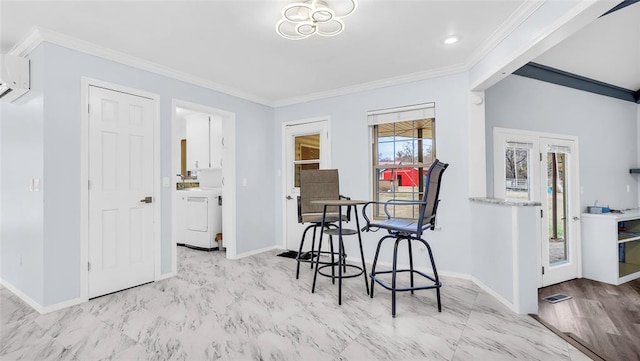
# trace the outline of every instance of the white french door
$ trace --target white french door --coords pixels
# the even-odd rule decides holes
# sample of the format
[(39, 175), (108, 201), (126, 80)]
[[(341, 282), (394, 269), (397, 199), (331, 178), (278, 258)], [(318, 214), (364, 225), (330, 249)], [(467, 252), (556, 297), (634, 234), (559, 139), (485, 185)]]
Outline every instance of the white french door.
[(507, 129), (495, 129), (494, 134), (494, 197), (516, 200), (540, 201), (540, 246), (539, 261), (540, 269), (539, 286), (544, 287), (581, 276), (580, 234), (579, 163), (577, 138)]
[(89, 86), (89, 189), (88, 193), (89, 229), (89, 298), (95, 297), (134, 286), (154, 280), (154, 246), (153, 237), (154, 201), (152, 197), (154, 193), (153, 177), (154, 171), (154, 103), (151, 99), (94, 86)]
[[(330, 155), (328, 133), (328, 120), (315, 121), (283, 125), (283, 140), (285, 157), (284, 162), (285, 175), (284, 179), (285, 185), (285, 247), (290, 250), (298, 251), (304, 226), (298, 223), (297, 208), (297, 199), (300, 193), (299, 184), (300, 171), (306, 169), (324, 169), (330, 167)], [(309, 241), (308, 248), (312, 245)]]
[(540, 199), (542, 206), (541, 229), (542, 245), (541, 250), (542, 272), (542, 287), (558, 283), (578, 277), (581, 266), (581, 256), (579, 252), (580, 223), (579, 218), (580, 211), (578, 176), (578, 157), (575, 142), (571, 140), (548, 138), (540, 138), (539, 149), (541, 155), (540, 168)]

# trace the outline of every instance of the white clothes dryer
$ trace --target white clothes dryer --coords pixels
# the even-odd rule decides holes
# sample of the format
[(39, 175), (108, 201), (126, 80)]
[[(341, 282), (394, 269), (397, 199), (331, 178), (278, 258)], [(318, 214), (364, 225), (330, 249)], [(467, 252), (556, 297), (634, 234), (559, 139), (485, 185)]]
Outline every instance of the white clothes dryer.
[(215, 239), (217, 234), (222, 232), (222, 188), (191, 188), (178, 191), (178, 228), (177, 241), (178, 245), (182, 245), (197, 249), (210, 250), (219, 248), (218, 242)]

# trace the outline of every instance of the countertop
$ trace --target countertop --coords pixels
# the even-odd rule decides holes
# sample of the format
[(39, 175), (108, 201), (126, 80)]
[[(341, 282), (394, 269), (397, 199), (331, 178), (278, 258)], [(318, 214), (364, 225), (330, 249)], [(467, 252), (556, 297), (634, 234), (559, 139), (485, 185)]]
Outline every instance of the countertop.
[(528, 207), (541, 206), (541, 203), (535, 201), (515, 200), (498, 198), (478, 197), (469, 197), (470, 201), (480, 203), (484, 203), (500, 205), (511, 206), (524, 207)]

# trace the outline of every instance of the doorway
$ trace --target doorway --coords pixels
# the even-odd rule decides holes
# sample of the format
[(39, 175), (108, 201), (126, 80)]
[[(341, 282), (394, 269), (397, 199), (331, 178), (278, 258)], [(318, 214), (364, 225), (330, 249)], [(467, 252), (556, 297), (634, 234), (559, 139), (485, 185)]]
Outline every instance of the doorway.
[(299, 171), (307, 169), (325, 169), (330, 167), (329, 119), (325, 118), (283, 123), (283, 167), (285, 174), (283, 187), (285, 196), (283, 209), (285, 210), (284, 225), (284, 241), (283, 248), (298, 251), (300, 243), (300, 238), (304, 229), (303, 225), (298, 222), (298, 205), (297, 200), (300, 194)]
[(161, 204), (160, 195), (159, 131), (158, 96), (153, 94), (93, 79), (82, 78), (82, 100), (81, 145), (80, 149), (81, 165), (80, 180), (81, 220), (80, 265), (81, 299), (85, 300), (145, 283), (158, 279), (160, 268), (160, 236), (159, 226)]
[[(178, 198), (178, 185), (187, 177), (201, 169), (205, 169), (204, 173), (210, 173), (206, 170), (216, 170), (221, 171), (222, 200), (222, 251), (226, 252), (226, 259), (237, 259), (236, 233), (236, 157), (235, 140), (236, 136), (235, 113), (185, 101), (174, 99), (172, 103), (173, 114), (172, 119), (172, 172), (173, 178), (169, 181), (172, 197), (172, 242), (173, 248), (172, 269), (177, 272), (178, 221), (180, 213)], [(193, 132), (196, 136), (204, 134), (206, 139), (201, 139), (203, 144), (194, 148), (194, 144), (197, 140), (188, 141), (187, 137), (187, 130), (184, 121), (185, 116), (192, 118), (196, 126), (206, 125), (207, 131)], [(220, 134), (214, 138), (209, 134)], [(204, 118), (208, 122), (199, 122)]]
[(536, 201), (541, 202), (540, 217), (539, 249), (538, 262), (540, 267), (539, 288), (576, 278), (581, 276), (580, 215), (578, 137), (531, 132), (518, 130), (495, 128), (494, 133), (494, 193), (496, 198)]

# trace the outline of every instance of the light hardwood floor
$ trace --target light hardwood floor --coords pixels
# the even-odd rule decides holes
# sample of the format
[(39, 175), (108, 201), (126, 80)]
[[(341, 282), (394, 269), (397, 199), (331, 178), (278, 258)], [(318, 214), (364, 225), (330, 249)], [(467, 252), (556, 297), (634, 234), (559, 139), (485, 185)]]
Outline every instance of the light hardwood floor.
[[(575, 334), (584, 345), (604, 359), (614, 361), (620, 360), (631, 361), (640, 361), (640, 278), (619, 286), (615, 286), (586, 279), (576, 279), (570, 281), (540, 289), (539, 317), (562, 332)], [(542, 298), (557, 293), (569, 295), (572, 299), (553, 304), (543, 301)]]

